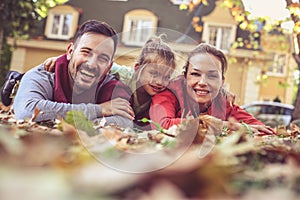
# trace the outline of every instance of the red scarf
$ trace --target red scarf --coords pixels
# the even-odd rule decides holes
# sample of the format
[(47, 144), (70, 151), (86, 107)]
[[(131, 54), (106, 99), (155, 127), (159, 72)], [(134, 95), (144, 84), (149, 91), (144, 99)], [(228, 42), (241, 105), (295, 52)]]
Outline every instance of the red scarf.
[[(69, 62), (67, 59), (66, 54), (64, 54), (57, 59), (55, 69), (55, 80), (54, 95), (53, 100), (57, 102), (72, 103), (72, 88), (70, 85), (70, 79), (68, 70), (68, 66)], [(111, 75), (107, 75), (107, 77), (102, 81), (98, 83), (96, 94), (96, 103), (102, 103), (108, 101), (117, 97), (120, 97), (128, 100), (132, 103), (131, 95), (131, 91), (129, 87), (116, 79)]]
[(54, 97), (54, 101), (59, 102), (68, 103), (72, 103), (72, 89), (70, 86), (69, 76), (68, 71), (68, 66), (69, 62), (67, 59), (67, 58), (66, 54), (65, 54), (61, 56), (56, 60), (55, 71), (55, 78)]

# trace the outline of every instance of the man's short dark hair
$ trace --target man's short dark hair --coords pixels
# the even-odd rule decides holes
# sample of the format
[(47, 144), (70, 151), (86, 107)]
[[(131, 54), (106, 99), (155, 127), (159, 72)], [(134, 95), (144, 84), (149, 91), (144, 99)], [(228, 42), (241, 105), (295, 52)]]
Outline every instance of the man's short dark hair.
[(114, 54), (115, 52), (117, 47), (118, 41), (118, 37), (116, 32), (113, 27), (112, 27), (108, 24), (105, 22), (100, 21), (96, 20), (88, 20), (81, 25), (74, 38), (74, 42), (75, 44), (77, 40), (81, 38), (82, 35), (89, 32), (99, 33), (112, 38), (114, 42)]

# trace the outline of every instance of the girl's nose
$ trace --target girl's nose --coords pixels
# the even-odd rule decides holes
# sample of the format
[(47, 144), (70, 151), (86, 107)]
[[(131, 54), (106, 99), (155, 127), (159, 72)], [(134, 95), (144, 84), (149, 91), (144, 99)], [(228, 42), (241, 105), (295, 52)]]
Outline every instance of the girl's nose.
[(155, 83), (159, 85), (164, 86), (168, 85), (168, 81), (170, 80), (166, 80), (164, 76), (159, 76), (155, 78), (154, 81)]

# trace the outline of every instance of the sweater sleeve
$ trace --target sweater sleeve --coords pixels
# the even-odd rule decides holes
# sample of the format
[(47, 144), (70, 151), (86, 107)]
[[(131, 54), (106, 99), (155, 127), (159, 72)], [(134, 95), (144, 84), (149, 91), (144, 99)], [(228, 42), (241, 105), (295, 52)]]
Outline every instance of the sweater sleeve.
[[(179, 116), (180, 106), (178, 101), (176, 97), (171, 91), (167, 90), (163, 91), (163, 92), (159, 93), (152, 97), (152, 100), (149, 113), (150, 115), (150, 119), (155, 122), (159, 123), (163, 128), (167, 129), (174, 125), (180, 124), (182, 121), (181, 117)], [(155, 126), (151, 125), (154, 130)]]
[[(107, 75), (107, 79), (108, 81), (100, 87), (99, 91), (97, 91), (97, 98), (96, 103), (99, 104), (109, 101), (110, 101), (116, 98), (122, 98), (126, 100), (132, 105), (131, 96), (132, 93), (130, 88), (122, 82), (118, 80), (116, 80), (111, 74)], [(124, 128), (129, 127), (133, 128), (133, 122), (132, 120), (122, 116), (118, 115), (115, 115), (111, 116), (105, 116), (106, 125), (107, 124), (114, 124)], [(98, 122), (102, 120), (102, 115), (96, 120), (96, 122)]]
[(229, 112), (229, 117), (232, 117), (236, 119), (237, 121), (247, 123), (245, 124), (254, 125), (264, 125), (264, 124), (249, 113), (237, 105), (233, 104), (231, 110), (230, 114)]
[(52, 120), (56, 119), (58, 116), (65, 117), (66, 113), (71, 110), (78, 110), (83, 111), (89, 120), (93, 120), (101, 115), (101, 109), (99, 105), (93, 104), (75, 104), (55, 102), (53, 100), (54, 74), (48, 72), (43, 69), (43, 64), (26, 72), (21, 81), (14, 102), (13, 107), (15, 114), (15, 119), (30, 119), (33, 114), (35, 109), (39, 109), (41, 111), (36, 120), (37, 122), (41, 121)]
[(113, 63), (112, 67), (110, 71), (110, 74), (114, 75), (120, 80), (127, 85), (129, 85), (134, 73), (134, 72), (133, 68), (123, 65), (118, 65), (117, 63)]

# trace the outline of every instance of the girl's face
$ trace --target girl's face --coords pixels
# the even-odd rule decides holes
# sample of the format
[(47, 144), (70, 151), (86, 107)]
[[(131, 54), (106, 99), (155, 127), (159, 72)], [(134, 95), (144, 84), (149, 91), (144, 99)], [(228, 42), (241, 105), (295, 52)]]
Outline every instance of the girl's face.
[(160, 62), (161, 63), (149, 63), (142, 66), (138, 66), (140, 75), (139, 80), (139, 87), (143, 87), (144, 90), (151, 96), (152, 96), (165, 90), (169, 83), (170, 77), (174, 70), (173, 68), (166, 65)]
[(206, 105), (211, 103), (213, 99), (215, 99), (223, 85), (224, 81), (222, 77), (222, 69), (221, 62), (214, 55), (208, 54), (198, 53), (200, 54), (196, 54), (190, 58), (190, 64), (188, 67), (186, 76), (187, 84), (187, 89), (188, 93), (194, 100), (200, 104), (206, 104)]

